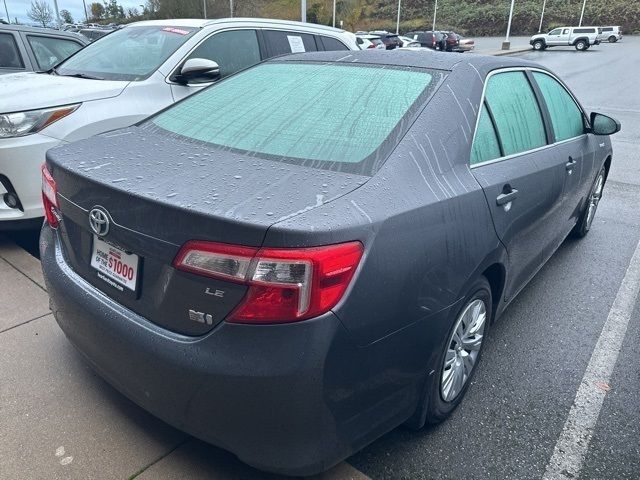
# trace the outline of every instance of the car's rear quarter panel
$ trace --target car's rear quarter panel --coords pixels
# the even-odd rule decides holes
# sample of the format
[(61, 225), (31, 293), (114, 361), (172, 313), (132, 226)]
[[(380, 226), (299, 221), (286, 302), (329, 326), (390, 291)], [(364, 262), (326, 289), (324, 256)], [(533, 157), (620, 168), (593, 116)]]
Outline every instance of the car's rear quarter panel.
[[(442, 86), (381, 169), (369, 182), (342, 198), (273, 225), (265, 237), (265, 245), (291, 245), (325, 244), (357, 239), (364, 243), (365, 253), (350, 289), (334, 311), (362, 352), (344, 361), (340, 376), (351, 388), (347, 397), (333, 405), (334, 411), (353, 416), (351, 423), (365, 429), (360, 421), (370, 421), (367, 411), (382, 415), (380, 398), (392, 400), (398, 415), (407, 417), (414, 409), (426, 383), (436, 377), (426, 369), (439, 356), (442, 340), (449, 328), (469, 283), (494, 262), (504, 263), (506, 255), (495, 233), (483, 191), (471, 173), (467, 164), (482, 87), (478, 73), (468, 69), (465, 75), (455, 76)], [(432, 118), (446, 115), (452, 121), (435, 123)], [(346, 436), (354, 438), (356, 429)]]

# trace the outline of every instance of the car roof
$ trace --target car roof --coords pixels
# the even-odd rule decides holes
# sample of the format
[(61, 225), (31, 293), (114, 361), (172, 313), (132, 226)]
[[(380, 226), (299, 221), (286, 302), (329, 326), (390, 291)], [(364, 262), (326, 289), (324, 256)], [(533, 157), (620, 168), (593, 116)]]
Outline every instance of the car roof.
[(495, 56), (475, 55), (462, 58), (462, 56), (435, 52), (431, 55), (425, 55), (423, 51), (412, 51), (407, 49), (389, 50), (352, 51), (348, 52), (342, 51), (312, 52), (284, 55), (270, 61), (311, 61), (345, 63), (352, 63), (406, 67), (430, 68), (432, 69), (453, 71), (458, 68), (465, 68), (469, 66), (479, 72), (487, 72), (498, 68), (519, 67), (529, 67), (544, 68), (534, 62), (516, 58), (508, 58), (504, 56)]
[(128, 26), (150, 26), (154, 25), (161, 26), (179, 26), (201, 28), (222, 24), (226, 25), (235, 23), (240, 24), (245, 24), (250, 23), (259, 26), (290, 26), (302, 26), (319, 30), (323, 30), (328, 32), (341, 33), (345, 32), (345, 30), (317, 24), (285, 20), (276, 20), (259, 18), (239, 17), (223, 18), (210, 20), (202, 19), (180, 19), (150, 20), (137, 22), (129, 24)]
[(0, 30), (7, 31), (19, 31), (29, 33), (47, 34), (48, 35), (66, 37), (76, 39), (78, 39), (78, 35), (72, 32), (68, 32), (49, 28), (31, 27), (30, 26), (18, 25), (0, 24)]

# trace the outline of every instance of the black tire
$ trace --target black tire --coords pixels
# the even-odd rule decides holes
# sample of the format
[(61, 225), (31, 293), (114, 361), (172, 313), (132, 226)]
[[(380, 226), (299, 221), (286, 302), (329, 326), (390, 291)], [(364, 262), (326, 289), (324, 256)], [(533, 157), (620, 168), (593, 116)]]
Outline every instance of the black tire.
[(537, 40), (533, 42), (533, 49), (539, 51), (541, 51), (545, 49), (545, 44), (543, 40)]
[[(577, 223), (570, 233), (573, 238), (582, 238), (586, 236), (590, 230), (594, 217), (596, 213), (598, 204), (602, 196), (602, 190), (604, 186), (606, 177), (606, 170), (604, 165), (596, 177), (589, 192), (589, 195), (584, 206)], [(595, 207), (591, 215), (589, 215), (590, 207), (594, 198), (594, 194), (597, 198), (596, 199)], [(600, 188), (600, 193), (596, 192), (598, 188)], [(603, 184), (599, 187), (599, 181)]]
[[(438, 357), (438, 362), (436, 366), (435, 382), (426, 394), (425, 402), (427, 406), (426, 415), (426, 424), (436, 424), (442, 422), (449, 416), (462, 401), (477, 369), (486, 340), (492, 317), (492, 297), (490, 284), (483, 275), (471, 285), (461, 307), (452, 321), (452, 325), (441, 345), (442, 352)], [(448, 351), (453, 343), (452, 337), (461, 315), (475, 300), (481, 300), (485, 307), (485, 317), (480, 346), (472, 368), (462, 387), (452, 399), (445, 400), (443, 395), (442, 380), (445, 370), (445, 360)]]
[(579, 51), (584, 51), (587, 49), (588, 45), (586, 41), (581, 39), (579, 40), (577, 40), (574, 45), (576, 50)]
[(608, 38), (609, 43), (616, 43), (617, 41), (617, 37), (613, 35)]

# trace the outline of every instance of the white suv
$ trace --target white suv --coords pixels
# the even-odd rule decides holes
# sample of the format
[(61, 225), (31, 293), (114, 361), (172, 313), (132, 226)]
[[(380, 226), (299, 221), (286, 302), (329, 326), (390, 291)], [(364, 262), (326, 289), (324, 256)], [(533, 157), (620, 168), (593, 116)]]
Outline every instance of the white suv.
[(558, 46), (573, 46), (576, 50), (583, 51), (589, 49), (592, 45), (596, 45), (600, 43), (598, 37), (599, 31), (599, 27), (561, 27), (552, 30), (546, 34), (541, 34), (533, 35), (529, 42), (535, 50), (545, 50), (546, 48)]
[[(338, 50), (359, 50), (354, 34), (338, 29), (312, 24), (275, 20), (234, 18), (214, 20), (167, 20), (138, 22), (109, 34), (84, 48), (46, 73), (19, 73), (0, 76), (0, 229), (29, 227), (40, 221), (43, 214), (41, 202), (40, 171), (47, 150), (64, 142), (70, 142), (133, 124), (216, 81), (268, 58), (282, 54), (309, 51)], [(105, 152), (104, 164), (110, 162)], [(98, 169), (101, 165), (86, 165)]]
[(623, 36), (621, 28), (618, 26), (609, 26), (607, 27), (601, 27), (601, 32), (598, 36), (598, 39), (603, 42), (607, 41), (610, 43), (614, 43), (622, 39)]

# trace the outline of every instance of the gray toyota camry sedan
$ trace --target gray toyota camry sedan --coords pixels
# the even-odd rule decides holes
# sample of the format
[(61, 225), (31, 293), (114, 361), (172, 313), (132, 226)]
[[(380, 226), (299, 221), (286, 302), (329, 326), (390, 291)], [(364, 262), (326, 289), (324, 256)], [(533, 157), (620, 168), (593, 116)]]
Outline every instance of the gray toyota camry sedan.
[[(406, 51), (308, 53), (277, 58), (235, 74), (133, 126), (50, 150), (42, 170), (46, 218), (40, 241), (42, 263), (55, 317), (68, 338), (101, 375), (137, 404), (176, 427), (236, 454), (241, 460), (267, 471), (304, 475), (325, 470), (403, 422), (415, 428), (444, 420), (461, 401), (477, 366), (491, 324), (571, 232), (581, 238), (590, 230), (613, 157), (609, 136), (621, 128), (614, 119), (595, 113), (588, 114), (560, 79), (539, 65), (521, 60), (479, 56), (471, 58)], [(448, 122), (432, 121), (446, 114)]]

